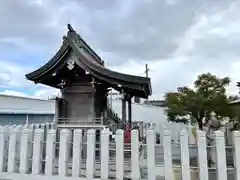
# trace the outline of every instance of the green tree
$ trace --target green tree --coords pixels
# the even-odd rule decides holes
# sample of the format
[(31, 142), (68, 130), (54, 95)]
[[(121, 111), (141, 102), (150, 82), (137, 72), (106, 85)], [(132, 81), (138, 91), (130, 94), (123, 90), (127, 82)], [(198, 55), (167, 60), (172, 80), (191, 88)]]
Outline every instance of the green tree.
[(202, 131), (203, 125), (203, 118), (205, 117), (206, 123), (209, 119), (210, 113), (214, 111), (219, 118), (224, 117), (233, 116), (232, 112), (229, 106), (229, 102), (228, 98), (226, 94), (226, 88), (229, 84), (231, 80), (227, 77), (221, 78), (209, 73), (199, 75), (197, 79), (194, 83), (194, 87), (193, 89), (186, 87), (179, 87), (176, 92), (172, 92), (166, 93), (165, 97), (165, 101), (167, 108), (167, 115), (169, 120), (177, 122), (186, 123), (198, 124), (199, 127)]
[[(231, 103), (229, 105), (231, 109), (232, 115), (233, 113), (231, 120), (232, 125), (233, 123), (233, 128), (230, 130), (240, 130), (240, 100), (239, 102)], [(230, 98), (230, 102), (233, 102), (232, 98)], [(239, 99), (234, 98), (234, 102), (235, 101)]]

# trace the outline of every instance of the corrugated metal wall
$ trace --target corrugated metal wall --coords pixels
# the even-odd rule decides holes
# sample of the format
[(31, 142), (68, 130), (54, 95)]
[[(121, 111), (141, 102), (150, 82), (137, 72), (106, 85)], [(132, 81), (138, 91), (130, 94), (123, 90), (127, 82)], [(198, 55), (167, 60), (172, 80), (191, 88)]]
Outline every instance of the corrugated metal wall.
[(5, 125), (20, 124), (24, 124), (28, 121), (29, 124), (36, 123), (42, 123), (49, 122), (53, 122), (54, 115), (52, 114), (0, 114), (0, 125)]
[(0, 95), (0, 114), (8, 114), (12, 113), (17, 114), (55, 114), (55, 101), (53, 100), (43, 100), (20, 97), (17, 97), (4, 95)]

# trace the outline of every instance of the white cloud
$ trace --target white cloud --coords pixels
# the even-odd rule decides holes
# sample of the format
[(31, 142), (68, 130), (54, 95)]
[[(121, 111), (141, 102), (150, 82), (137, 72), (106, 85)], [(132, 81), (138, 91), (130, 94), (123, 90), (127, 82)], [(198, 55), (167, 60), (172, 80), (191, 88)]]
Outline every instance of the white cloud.
[(9, 88), (25, 88), (32, 84), (31, 82), (26, 80), (25, 75), (30, 69), (29, 67), (16, 64), (16, 63), (4, 61), (0, 61), (0, 87)]
[(44, 87), (44, 89), (42, 86), (41, 90), (39, 87), (38, 91), (37, 89), (34, 95), (36, 97), (47, 99), (52, 98), (58, 96), (59, 98), (60, 94), (60, 91), (57, 89), (52, 88), (48, 87)]
[[(0, 88), (5, 89), (4, 91), (0, 92), (0, 94), (11, 95), (19, 96), (24, 97), (33, 97), (42, 98), (44, 99), (53, 97), (59, 94), (59, 90), (39, 84), (35, 84), (30, 81), (26, 79), (25, 74), (29, 73), (32, 69), (32, 68), (25, 66), (19, 65), (14, 63), (2, 61), (0, 61)], [(13, 89), (18, 89), (30, 91), (35, 91), (32, 96), (26, 93), (20, 92), (16, 90), (11, 90)]]
[(27, 94), (16, 91), (8, 90), (4, 90), (6, 91), (0, 92), (1, 95), (4, 95), (15, 96), (20, 97), (33, 97)]
[(57, 96), (58, 96), (59, 98), (60, 94), (58, 90), (50, 89), (52, 88), (47, 88), (45, 89), (38, 90), (33, 94), (35, 95), (30, 95), (26, 93), (21, 92), (12, 90), (5, 90), (1, 92), (0, 91), (0, 95), (5, 95), (21, 97), (33, 98), (42, 99), (48, 99), (53, 98)]
[[(228, 92), (232, 94), (238, 91), (235, 84), (240, 76), (238, 59), (240, 55), (239, 51), (240, 43), (240, 17), (238, 12), (240, 5), (239, 1), (233, 0), (206, 1), (205, 4), (196, 16), (192, 24), (188, 28), (184, 23), (194, 7), (199, 4), (198, 0), (188, 1), (190, 0), (173, 1), (139, 0), (136, 4), (128, 1), (115, 1), (110, 3), (106, 1), (101, 2), (91, 1), (75, 1), (52, 0), (18, 1), (17, 7), (14, 0), (0, 2), (0, 19), (2, 18), (0, 37), (0, 44), (9, 43), (14, 44), (19, 47), (23, 47), (31, 52), (33, 47), (41, 52), (46, 49), (53, 54), (57, 48), (61, 45), (61, 37), (67, 32), (66, 23), (72, 23), (74, 27), (82, 36), (102, 57), (108, 65), (117, 71), (144, 76), (145, 66), (146, 62), (151, 70), (149, 74), (152, 79), (153, 98), (162, 98), (164, 93), (175, 90), (179, 86), (187, 85), (191, 86), (199, 73), (212, 72), (219, 76), (230, 76), (233, 82)], [(24, 75), (32, 70), (35, 64), (24, 65), (7, 61), (0, 61), (0, 86), (7, 89), (23, 87), (28, 90), (32, 89), (36, 90), (34, 96), (43, 97), (53, 96), (58, 92), (54, 89), (48, 88), (33, 84), (25, 79)], [(2, 57), (0, 52), (0, 59), (7, 59)], [(14, 93), (9, 91), (5, 93)]]

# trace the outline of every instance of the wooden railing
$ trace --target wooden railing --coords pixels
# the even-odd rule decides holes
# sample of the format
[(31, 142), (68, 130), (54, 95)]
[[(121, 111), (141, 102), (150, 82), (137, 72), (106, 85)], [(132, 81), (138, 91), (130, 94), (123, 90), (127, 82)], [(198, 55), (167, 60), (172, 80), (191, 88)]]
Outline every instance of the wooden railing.
[(122, 120), (117, 113), (115, 113), (109, 106), (106, 111), (107, 111), (107, 118), (112, 120), (116, 122), (115, 123), (119, 126), (117, 127), (122, 128), (125, 126), (125, 122), (122, 121)]

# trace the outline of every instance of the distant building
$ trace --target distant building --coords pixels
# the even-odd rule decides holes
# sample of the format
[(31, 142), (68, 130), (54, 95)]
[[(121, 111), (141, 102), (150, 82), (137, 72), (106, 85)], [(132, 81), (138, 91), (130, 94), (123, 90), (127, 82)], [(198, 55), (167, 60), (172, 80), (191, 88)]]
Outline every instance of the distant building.
[(38, 123), (53, 122), (55, 111), (55, 101), (53, 100), (45, 100), (29, 98), (25, 97), (21, 97), (5, 95), (0, 95), (0, 125), (24, 124), (27, 123), (31, 124), (32, 123)]
[(147, 100), (144, 102), (144, 104), (148, 104), (159, 107), (165, 107), (165, 103), (164, 100)]

